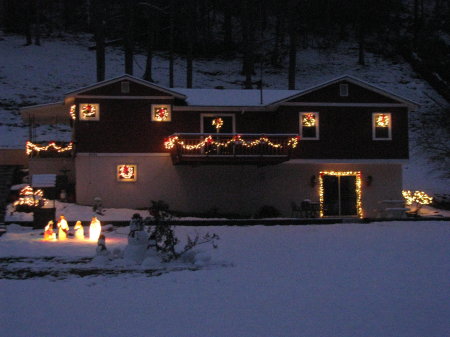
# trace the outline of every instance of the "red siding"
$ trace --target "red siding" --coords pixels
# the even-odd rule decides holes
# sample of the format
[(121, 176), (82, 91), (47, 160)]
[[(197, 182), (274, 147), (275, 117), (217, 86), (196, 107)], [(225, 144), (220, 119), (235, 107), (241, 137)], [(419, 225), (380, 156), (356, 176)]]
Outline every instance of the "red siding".
[(144, 85), (130, 81), (128, 81), (130, 86), (130, 93), (121, 93), (121, 82), (124, 81), (119, 81), (110, 84), (93, 89), (88, 90), (78, 93), (78, 95), (89, 95), (120, 96), (169, 96), (171, 95), (161, 90), (154, 89)]

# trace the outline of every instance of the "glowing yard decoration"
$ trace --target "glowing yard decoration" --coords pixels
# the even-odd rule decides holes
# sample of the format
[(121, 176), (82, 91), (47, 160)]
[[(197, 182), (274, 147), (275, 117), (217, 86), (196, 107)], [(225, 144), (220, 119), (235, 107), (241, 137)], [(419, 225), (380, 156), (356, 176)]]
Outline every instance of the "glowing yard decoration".
[(66, 240), (69, 229), (68, 223), (63, 215), (61, 215), (59, 220), (57, 224), (58, 232), (58, 239), (61, 240)]
[[(236, 135), (226, 141), (222, 141), (214, 140), (212, 136), (210, 135), (195, 145), (188, 145), (184, 143), (184, 141), (180, 140), (178, 136), (171, 136), (164, 142), (165, 148), (169, 150), (174, 148), (177, 145), (184, 149), (189, 151), (198, 150), (210, 145), (214, 145), (218, 147), (218, 148), (222, 147), (226, 148), (231, 145), (238, 145), (249, 148), (264, 144), (269, 146), (273, 148), (283, 148), (282, 144), (272, 142), (269, 138), (263, 136), (258, 139), (251, 141), (247, 141), (243, 139), (240, 135)], [(288, 142), (286, 146), (292, 148), (296, 148), (301, 137), (291, 137)]]
[(216, 118), (212, 120), (212, 124), (216, 129), (218, 133), (221, 127), (222, 127), (224, 122), (223, 123), (223, 119), (219, 117), (220, 118)]
[(307, 127), (315, 127), (316, 125), (316, 118), (315, 114), (311, 113), (307, 113), (302, 115), (302, 126)]
[(26, 152), (28, 156), (34, 152), (37, 153), (44, 152), (48, 152), (53, 151), (59, 153), (70, 151), (73, 149), (73, 143), (71, 142), (66, 146), (59, 146), (54, 142), (52, 142), (45, 146), (40, 146), (29, 141), (27, 141), (26, 146)]
[(153, 110), (153, 120), (162, 122), (163, 121), (167, 121), (169, 117), (169, 114), (168, 107), (164, 106), (155, 106)]
[(81, 221), (77, 221), (74, 227), (74, 235), (76, 239), (80, 240), (84, 240), (84, 229), (81, 223)]
[(124, 165), (118, 165), (117, 168), (117, 177), (118, 181), (129, 182), (131, 182), (136, 181), (137, 177), (137, 167), (138, 166), (134, 165), (122, 164)]
[(72, 120), (75, 120), (76, 118), (76, 105), (71, 105), (70, 110), (70, 115)]
[(99, 220), (95, 217), (93, 217), (90, 224), (89, 235), (89, 239), (92, 241), (97, 241), (101, 233), (101, 224)]
[(403, 190), (402, 193), (406, 203), (406, 205), (411, 206), (415, 205), (415, 209), (412, 211), (418, 212), (423, 205), (427, 205), (432, 203), (433, 199), (432, 197), (428, 196), (425, 192), (421, 191), (417, 191), (413, 192), (409, 190)]
[(323, 177), (324, 175), (343, 176), (356, 176), (355, 190), (356, 188), (356, 208), (358, 216), (361, 218), (363, 217), (362, 202), (362, 186), (361, 171), (321, 171), (319, 177), (319, 187), (320, 209), (320, 216), (323, 217), (324, 215), (324, 184)]
[(44, 240), (56, 240), (56, 234), (53, 229), (53, 226), (54, 224), (52, 220), (51, 219), (45, 227), (44, 232)]
[(390, 115), (380, 113), (375, 116), (375, 125), (376, 127), (387, 128), (390, 126)]

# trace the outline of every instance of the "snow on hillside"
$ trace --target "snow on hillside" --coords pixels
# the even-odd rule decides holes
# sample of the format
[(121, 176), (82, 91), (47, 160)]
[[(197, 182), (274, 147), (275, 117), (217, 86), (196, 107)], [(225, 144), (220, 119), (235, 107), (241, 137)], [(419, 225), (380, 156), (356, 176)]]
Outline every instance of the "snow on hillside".
[[(12, 35), (0, 35), (0, 148), (23, 148), (28, 136), (28, 131), (24, 127), (17, 110), (17, 105), (29, 105), (61, 101), (65, 92), (94, 83), (96, 79), (95, 60), (95, 52), (87, 49), (90, 44), (88, 36), (74, 37), (69, 35), (65, 40), (47, 39), (42, 41), (42, 46), (24, 46), (24, 38)], [(324, 51), (309, 49), (299, 51), (297, 65), (297, 89), (305, 89), (345, 74), (352, 75), (379, 87), (419, 103), (421, 107), (418, 111), (411, 114), (411, 121), (419, 114), (437, 108), (435, 101), (442, 102), (442, 98), (423, 80), (418, 77), (402, 59), (390, 60), (367, 52), (367, 66), (357, 65), (357, 49), (351, 44), (343, 44), (332, 50)], [(212, 88), (219, 86), (229, 89), (240, 89), (243, 78), (240, 74), (241, 66), (240, 60), (194, 60), (194, 88)], [(438, 174), (427, 164), (425, 155), (415, 149), (415, 134), (411, 132), (411, 162), (405, 169), (405, 189), (423, 189), (430, 193), (448, 193), (449, 181), (443, 181), (437, 178)], [(268, 67), (264, 70), (263, 81), (266, 88), (277, 89), (287, 89), (286, 69), (272, 69)], [(106, 79), (123, 74), (123, 53), (119, 50), (108, 48), (106, 58)], [(66, 127), (56, 126), (42, 126), (37, 131), (37, 140), (69, 140), (70, 132)], [(153, 78), (158, 85), (168, 86), (168, 61), (161, 55), (154, 58)], [(175, 87), (183, 87), (185, 83), (185, 59), (177, 58), (175, 64)], [(140, 76), (144, 73), (145, 56), (135, 55), (135, 76)]]
[[(76, 276), (73, 269), (90, 267), (87, 258), (94, 256), (95, 242), (76, 243), (72, 241), (40, 242), (39, 231), (19, 231), (17, 227), (0, 238), (0, 273), (12, 278), (26, 275), (22, 270), (29, 268), (35, 277), (19, 281), (14, 279), (0, 279), (0, 335), (9, 337), (50, 336), (114, 336), (241, 337), (291, 337), (352, 337), (371, 336), (394, 337), (441, 337), (450, 335), (449, 244), (450, 228), (446, 222), (393, 222), (315, 226), (179, 227), (177, 231), (181, 238), (188, 233), (209, 231), (220, 235), (219, 248), (204, 251), (205, 260), (199, 265), (170, 270), (170, 263), (151, 276), (139, 272), (97, 276)], [(124, 246), (124, 232), (108, 234), (107, 244), (111, 248)], [(113, 262), (102, 267), (121, 271)], [(86, 264), (70, 265), (72, 259), (79, 259)], [(90, 268), (102, 268), (97, 263)]]

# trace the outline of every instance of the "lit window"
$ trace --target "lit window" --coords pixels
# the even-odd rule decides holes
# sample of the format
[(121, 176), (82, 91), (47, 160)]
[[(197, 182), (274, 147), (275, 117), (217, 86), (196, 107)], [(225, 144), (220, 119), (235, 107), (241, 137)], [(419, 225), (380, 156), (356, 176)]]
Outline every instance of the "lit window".
[(301, 112), (300, 115), (300, 134), (302, 139), (319, 139), (319, 113), (317, 112)]
[(171, 121), (171, 106), (169, 105), (153, 105), (151, 106), (152, 114), (151, 119), (152, 121), (161, 122), (167, 122)]
[(348, 84), (340, 84), (339, 89), (340, 87), (340, 96), (343, 97), (347, 97), (349, 93), (348, 88)]
[(129, 93), (130, 91), (130, 82), (128, 81), (122, 81), (121, 84), (121, 93)]
[(391, 113), (372, 113), (372, 135), (374, 140), (392, 140), (392, 128)]
[(85, 121), (98, 121), (100, 117), (100, 109), (99, 104), (85, 103), (83, 103), (79, 105), (79, 114), (80, 120)]
[(120, 182), (135, 182), (137, 179), (137, 165), (122, 164), (117, 166), (117, 180)]

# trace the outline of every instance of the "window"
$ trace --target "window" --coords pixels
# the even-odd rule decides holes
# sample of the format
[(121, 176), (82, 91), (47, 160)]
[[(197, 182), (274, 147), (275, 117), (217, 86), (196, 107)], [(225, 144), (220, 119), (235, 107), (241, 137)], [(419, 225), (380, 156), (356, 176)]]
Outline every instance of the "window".
[(128, 81), (122, 81), (121, 84), (121, 93), (129, 93), (130, 91), (130, 82)]
[(340, 87), (340, 96), (343, 97), (347, 97), (349, 92), (348, 91), (348, 84), (340, 84), (339, 89)]
[(235, 129), (234, 114), (201, 114), (201, 132), (204, 133), (214, 134), (215, 133), (235, 133)]
[(319, 113), (317, 112), (301, 112), (300, 115), (300, 135), (302, 139), (319, 139)]
[(122, 182), (135, 182), (137, 179), (137, 165), (123, 164), (117, 166), (117, 181)]
[(151, 120), (155, 122), (170, 122), (171, 120), (171, 105), (158, 104), (152, 104), (151, 109)]
[(392, 128), (391, 113), (372, 113), (372, 134), (373, 140), (392, 140)]
[(83, 103), (79, 105), (79, 119), (83, 121), (98, 121), (100, 118), (100, 109), (99, 104), (87, 103)]

